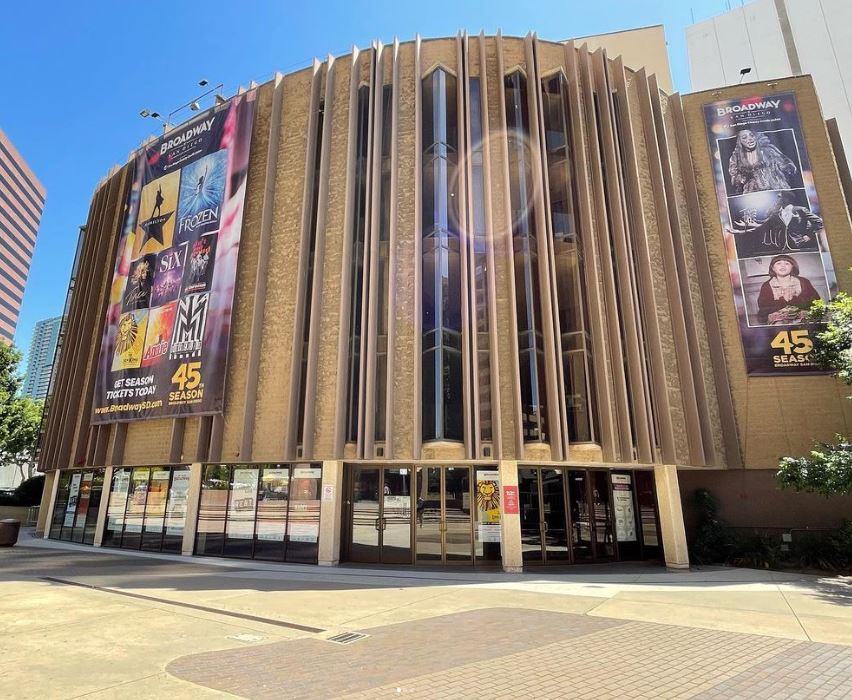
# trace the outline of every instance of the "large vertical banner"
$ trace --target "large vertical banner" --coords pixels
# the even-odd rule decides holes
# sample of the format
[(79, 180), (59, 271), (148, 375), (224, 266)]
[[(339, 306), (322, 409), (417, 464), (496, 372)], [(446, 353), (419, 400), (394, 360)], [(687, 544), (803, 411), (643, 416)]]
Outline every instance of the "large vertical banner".
[(836, 280), (795, 98), (792, 92), (711, 103), (704, 106), (705, 125), (713, 162), (716, 190), (730, 274), (748, 375), (776, 375), (819, 371), (810, 360), (813, 326), (804, 322), (807, 309), (817, 299), (829, 300), (837, 291)]
[(134, 177), (118, 248), (98, 362), (92, 423), (216, 413), (222, 411), (233, 298), (241, 233), (256, 92), (252, 90), (210, 110), (140, 150), (135, 162)]

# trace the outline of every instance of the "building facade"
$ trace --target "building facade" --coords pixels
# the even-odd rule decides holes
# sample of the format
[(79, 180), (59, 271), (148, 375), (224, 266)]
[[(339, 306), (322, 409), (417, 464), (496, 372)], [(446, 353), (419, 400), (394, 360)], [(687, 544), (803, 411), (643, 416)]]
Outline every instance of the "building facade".
[(852, 105), (848, 96), (852, 85), (852, 53), (849, 49), (845, 29), (852, 21), (852, 6), (842, 0), (754, 0), (747, 4), (687, 27), (686, 35), (692, 90), (701, 91), (741, 83), (740, 70), (750, 68), (746, 81), (765, 81), (797, 75), (811, 74), (826, 118), (835, 119), (838, 132), (847, 153), (852, 147)]
[(45, 201), (45, 189), (3, 131), (0, 129), (0, 338), (9, 345), (13, 340)]
[[(234, 295), (222, 413), (108, 422), (92, 412), (98, 376), (110, 372), (97, 362), (105, 322), (122, 291), (113, 289), (113, 265), (134, 173), (132, 163), (112, 171), (95, 192), (39, 463), (49, 477), (40, 526), (49, 537), (108, 546), (327, 564), (347, 561), (398, 564), (498, 564), (508, 571), (535, 564), (657, 559), (677, 568), (688, 564), (677, 472), (765, 466), (778, 432), (767, 434), (775, 393), (803, 391), (846, 426), (850, 416), (834, 380), (818, 377), (751, 378), (744, 364), (702, 112), (704, 102), (726, 99), (729, 93), (682, 98), (660, 90), (656, 77), (582, 44), (496, 36), (458, 37), (375, 45), (250, 88), (256, 104)], [(836, 169), (813, 170), (841, 286), (849, 287), (850, 230)], [(801, 103), (802, 123), (815, 159), (830, 147), (811, 82), (801, 77), (783, 84)], [(787, 439), (804, 441), (815, 426), (788, 426)], [(187, 376), (182, 369), (171, 378), (183, 389)]]
[(28, 357), (28, 363), (21, 391), (23, 395), (38, 400), (43, 400), (47, 398), (49, 391), (50, 383), (63, 316), (59, 316), (38, 321), (35, 326)]

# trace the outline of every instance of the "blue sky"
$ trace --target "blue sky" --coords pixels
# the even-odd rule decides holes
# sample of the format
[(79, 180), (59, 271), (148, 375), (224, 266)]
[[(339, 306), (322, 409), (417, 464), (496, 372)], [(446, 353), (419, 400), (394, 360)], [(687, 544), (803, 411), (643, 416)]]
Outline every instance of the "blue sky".
[(519, 35), (535, 30), (541, 38), (554, 40), (660, 23), (665, 25), (675, 89), (689, 92), (684, 30), (689, 23), (726, 11), (730, 0), (578, 0), (546, 1), (490, 0), (486, 2), (457, 0), (345, 2), (224, 1), (190, 2), (87, 0), (82, 2), (14, 3), (5, 8), (0, 33), (0, 125), (47, 188), (47, 199), (15, 341), (27, 353), (35, 321), (61, 313), (79, 225), (85, 223), (93, 188), (113, 164), (125, 163), (128, 155), (146, 136), (159, 131), (155, 122), (138, 117), (143, 106), (165, 114), (197, 95), (199, 78), (224, 83), (227, 95), (252, 80), (264, 82), (277, 70), (285, 73), (308, 64), (313, 57), (347, 53), (353, 44), (365, 47), (373, 40), (411, 39), (417, 31), (424, 37), (454, 35), (458, 30)]

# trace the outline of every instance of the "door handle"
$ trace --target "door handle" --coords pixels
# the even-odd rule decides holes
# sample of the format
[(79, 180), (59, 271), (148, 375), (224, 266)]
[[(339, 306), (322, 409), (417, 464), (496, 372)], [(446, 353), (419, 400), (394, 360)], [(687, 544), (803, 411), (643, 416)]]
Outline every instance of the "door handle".
[(376, 518), (374, 525), (376, 531), (380, 531), (380, 518)]

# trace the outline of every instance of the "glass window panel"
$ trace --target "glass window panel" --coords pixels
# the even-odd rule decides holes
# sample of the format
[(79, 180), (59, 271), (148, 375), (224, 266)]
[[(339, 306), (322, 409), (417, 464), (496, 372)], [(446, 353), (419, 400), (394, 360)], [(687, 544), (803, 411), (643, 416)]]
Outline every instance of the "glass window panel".
[(441, 478), (441, 469), (436, 467), (416, 467), (416, 519), (415, 526), (416, 560), (430, 562), (441, 561), (443, 556)]
[(645, 556), (657, 557), (661, 556), (661, 543), (658, 524), (656, 499), (654, 487), (654, 477), (652, 472), (646, 471), (634, 471), (637, 493), (637, 498), (639, 506), (641, 535)]
[(168, 496), (164, 519), (164, 532), (162, 550), (181, 553), (184, 531), (190, 480), (190, 468), (173, 468), (171, 472), (171, 479), (169, 487)]
[(88, 511), (85, 524), (83, 542), (86, 544), (94, 544), (95, 535), (104, 482), (104, 470), (95, 470), (89, 498)]
[(440, 383), (440, 372), (439, 363), (441, 355), (440, 350), (430, 350), (423, 354), (422, 369), (422, 432), (424, 440), (433, 440), (439, 437), (438, 431), (440, 418), (441, 403), (438, 394)]
[(107, 516), (102, 545), (120, 547), (124, 523), (130, 483), (130, 469), (114, 469), (107, 510)]
[(136, 549), (140, 548), (146, 501), (147, 501), (148, 485), (151, 470), (147, 468), (141, 468), (137, 467), (132, 470), (131, 474), (127, 506), (125, 514), (124, 527), (121, 548)]
[(564, 362), (563, 368), (566, 386), (566, 407), (569, 437), (569, 442), (587, 442), (592, 440), (591, 427), (591, 421), (588, 409), (589, 405), (587, 390), (585, 355), (582, 351), (563, 352)]
[(442, 374), (444, 414), (443, 437), (449, 440), (463, 440), (464, 436), (463, 417), (463, 391), (464, 379), (462, 369), (462, 354), (455, 350), (445, 349), (443, 353)]
[(318, 563), (318, 545), (321, 501), (320, 496), (322, 469), (320, 465), (298, 464), (293, 466), (289, 498), (289, 506), (287, 526), (287, 547), (286, 558), (287, 562)]
[(60, 471), (56, 477), (59, 481), (52, 516), (49, 534), (49, 538), (56, 539), (60, 538), (65, 516), (66, 507), (68, 502), (71, 477), (71, 472), (67, 471)]
[(229, 496), (224, 554), (228, 556), (251, 557), (254, 534), (259, 477), (259, 472), (257, 468), (237, 466), (233, 469)]
[(90, 471), (82, 472), (80, 488), (75, 514), (73, 530), (71, 540), (79, 543), (83, 542), (85, 526), (89, 507), (92, 486), (94, 478), (94, 472)]
[(592, 487), (592, 499), (596, 548), (596, 557), (599, 559), (613, 557), (615, 553), (614, 548), (614, 528), (610, 494), (609, 474), (605, 471), (597, 470), (590, 472)]
[(151, 473), (146, 502), (142, 541), (142, 548), (157, 551), (161, 550), (167, 498), (170, 478), (170, 469), (154, 468)]
[(524, 562), (539, 562), (543, 559), (542, 536), (542, 515), (539, 500), (538, 470), (529, 468), (518, 469), (518, 488), (520, 512), (520, 526), (522, 557)]
[[(423, 215), (422, 304), (422, 346), (423, 440), (459, 439), (456, 416), (463, 413), (460, 396), (445, 384), (452, 368), (443, 358), (448, 344), (461, 346), (461, 271), (456, 186), (458, 127), (456, 79), (441, 68), (423, 79), (423, 169), (421, 203)], [(448, 399), (458, 404), (446, 405)]]
[(281, 561), (285, 560), (287, 515), (290, 485), (290, 466), (286, 464), (277, 464), (261, 469), (258, 495), (254, 558)]
[(227, 465), (205, 465), (203, 474), (196, 537), (196, 552), (202, 554), (221, 555), (224, 543), (225, 524), (227, 510), (231, 467)]
[(571, 470), (568, 474), (568, 484), (571, 525), (571, 540), (575, 562), (592, 560), (594, 556), (592, 514), (589, 499), (587, 472), (582, 470)]

